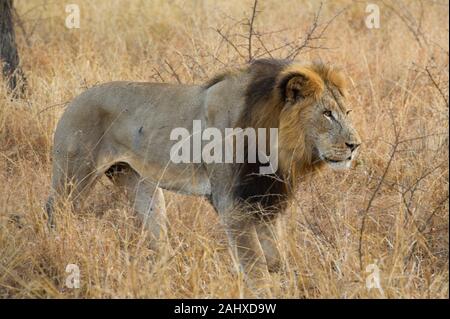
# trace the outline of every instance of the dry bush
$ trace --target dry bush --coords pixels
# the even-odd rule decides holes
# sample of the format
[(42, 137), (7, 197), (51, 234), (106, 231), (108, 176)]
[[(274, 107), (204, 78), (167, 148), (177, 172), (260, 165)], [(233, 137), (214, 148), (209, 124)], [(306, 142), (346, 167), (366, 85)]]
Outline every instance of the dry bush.
[[(29, 81), (26, 99), (12, 100), (2, 81), (0, 85), (0, 296), (17, 298), (130, 297), (232, 297), (254, 296), (233, 268), (226, 240), (214, 211), (204, 200), (167, 193), (169, 221), (169, 241), (163, 244), (163, 252), (157, 255), (148, 248), (145, 234), (119, 192), (105, 179), (92, 191), (86, 211), (74, 213), (68, 208), (57, 212), (58, 231), (49, 234), (42, 207), (49, 190), (53, 129), (67, 102), (87, 87), (111, 80), (128, 80), (200, 83), (216, 73), (258, 57), (295, 58), (300, 61), (321, 60), (339, 65), (350, 78), (350, 101), (353, 119), (363, 138), (362, 152), (355, 169), (344, 172), (323, 171), (303, 181), (295, 202), (285, 216), (284, 237), (280, 242), (284, 256), (284, 270), (266, 279), (269, 289), (262, 296), (281, 298), (448, 298), (448, 82), (448, 3), (443, 1), (380, 1), (381, 29), (367, 29), (364, 23), (366, 3), (354, 1), (331, 1), (321, 5), (314, 1), (261, 1), (253, 13), (253, 1), (79, 1), (81, 12), (81, 29), (65, 29), (65, 2), (16, 0), (17, 35), (23, 68)], [(69, 290), (65, 285), (66, 267), (70, 263), (78, 264), (81, 271), (81, 288)], [(382, 290), (366, 288), (366, 266), (376, 264), (380, 270)]]

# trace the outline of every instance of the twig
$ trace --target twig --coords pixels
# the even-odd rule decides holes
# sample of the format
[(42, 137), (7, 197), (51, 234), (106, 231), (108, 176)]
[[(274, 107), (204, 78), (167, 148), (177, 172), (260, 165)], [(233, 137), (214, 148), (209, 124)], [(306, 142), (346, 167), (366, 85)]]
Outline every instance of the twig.
[(363, 243), (363, 236), (365, 229), (367, 216), (369, 211), (376, 196), (380, 190), (389, 169), (395, 156), (396, 151), (399, 144), (399, 137), (400, 133), (397, 129), (394, 118), (392, 120), (395, 138), (389, 158), (389, 159), (382, 175), (376, 187), (369, 200), (365, 210), (364, 211), (360, 229), (359, 238), (358, 252), (359, 256), (360, 270), (363, 271), (363, 251), (362, 247)]
[(440, 87), (435, 80), (433, 76), (429, 70), (428, 65), (427, 67), (426, 65), (425, 70), (427, 74), (434, 86), (438, 91), (440, 95), (444, 101), (447, 107), (448, 109), (449, 107), (449, 102), (446, 96)]
[(273, 56), (266, 46), (265, 46), (264, 42), (261, 38), (261, 35), (257, 34), (255, 34), (256, 37), (260, 44), (264, 50), (266, 54), (270, 56), (270, 58), (273, 58)]
[(156, 78), (155, 77), (155, 75), (157, 75), (163, 83), (164, 81), (165, 83), (165, 80), (159, 71), (154, 67), (152, 68), (155, 73), (155, 74), (150, 77)]
[(54, 104), (51, 105), (46, 107), (38, 112), (37, 114), (40, 114), (47, 111), (48, 110), (52, 108), (60, 106), (64, 106), (68, 104), (70, 101), (71, 100), (63, 102), (62, 102)]
[[(320, 17), (323, 7), (323, 3), (321, 2), (320, 6), (317, 12), (314, 16), (312, 24), (302, 42), (302, 44), (295, 48), (288, 54), (287, 59), (295, 59), (302, 50), (306, 48), (315, 49), (327, 49), (326, 47), (320, 46), (312, 46), (310, 43), (314, 41), (318, 41), (322, 39), (325, 33), (334, 20), (347, 10), (349, 6), (345, 7), (336, 13), (333, 17), (323, 24), (319, 24)], [(318, 30), (320, 26), (322, 30)]]
[(253, 57), (252, 56), (252, 41), (253, 31), (254, 27), (253, 27), (257, 12), (256, 10), (258, 2), (258, 0), (254, 0), (252, 14), (251, 18), (249, 22), (249, 26), (248, 45), (248, 62), (251, 62)]
[(241, 58), (245, 59), (245, 57), (239, 50), (235, 44), (225, 35), (224, 35), (220, 29), (215, 29), (216, 32), (232, 47)]
[(163, 61), (167, 64), (167, 65), (172, 73), (173, 77), (174, 76), (177, 81), (177, 82), (181, 84), (182, 82), (180, 78), (175, 70), (170, 63), (166, 60)]
[[(387, 1), (382, 1), (385, 7), (386, 7), (392, 11), (405, 25), (415, 38), (420, 47), (423, 47), (423, 41), (427, 46), (427, 40), (424, 34), (421, 30), (421, 24), (418, 25), (416, 20), (404, 6), (401, 10), (403, 10), (402, 11), (410, 14), (410, 17), (406, 17), (405, 15), (400, 14), (397, 9), (390, 5), (385, 2)], [(421, 9), (422, 9), (423, 12), (423, 6)]]
[[(421, 235), (424, 236), (424, 232), (430, 223), (432, 219), (442, 206), (443, 205), (449, 200), (449, 196), (448, 194), (440, 201), (439, 201), (437, 205), (430, 214), (425, 222), (422, 226), (418, 227), (416, 227), (416, 234), (417, 232)], [(417, 241), (415, 241), (411, 248), (411, 250), (409, 254), (405, 259), (405, 264), (404, 269), (405, 271), (408, 263), (411, 259), (416, 249), (417, 245)]]

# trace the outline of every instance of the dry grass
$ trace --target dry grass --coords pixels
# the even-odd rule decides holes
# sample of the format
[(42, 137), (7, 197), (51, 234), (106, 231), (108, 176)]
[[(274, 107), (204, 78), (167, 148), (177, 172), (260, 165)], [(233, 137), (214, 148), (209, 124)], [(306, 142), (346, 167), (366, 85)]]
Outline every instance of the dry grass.
[[(42, 208), (49, 189), (53, 130), (66, 102), (86, 88), (100, 82), (121, 79), (193, 83), (199, 83), (225, 68), (245, 63), (248, 56), (248, 27), (242, 19), (251, 17), (252, 1), (127, 1), (123, 0), (81, 1), (81, 28), (70, 30), (64, 27), (65, 1), (36, 1), (16, 0), (15, 5), (23, 27), (16, 30), (23, 68), (28, 78), (28, 96), (22, 100), (11, 100), (1, 84), (0, 104), (0, 297), (20, 298), (125, 297), (191, 298), (252, 296), (232, 266), (225, 238), (213, 209), (204, 200), (167, 193), (171, 241), (165, 244), (165, 253), (157, 256), (147, 247), (145, 236), (122, 197), (105, 178), (92, 193), (87, 210), (74, 214), (69, 209), (57, 213), (58, 228), (55, 234), (48, 233)], [(362, 153), (355, 169), (347, 172), (324, 171), (302, 185), (292, 209), (285, 215), (284, 270), (266, 279), (271, 288), (263, 296), (281, 298), (449, 298), (448, 247), (448, 1), (380, 1), (381, 29), (367, 29), (364, 24), (366, 2), (334, 1), (324, 3), (319, 22), (326, 22), (343, 9), (318, 39), (312, 38), (298, 53), (297, 59), (307, 61), (318, 58), (340, 65), (351, 79), (350, 94), (354, 120), (364, 140)], [(266, 0), (259, 4), (252, 37), (252, 56), (286, 57), (301, 45), (320, 3), (297, 0), (279, 2)], [(366, 266), (373, 263), (379, 266), (383, 291), (366, 289)], [(78, 290), (65, 288), (66, 266), (71, 262), (81, 269), (81, 286)]]

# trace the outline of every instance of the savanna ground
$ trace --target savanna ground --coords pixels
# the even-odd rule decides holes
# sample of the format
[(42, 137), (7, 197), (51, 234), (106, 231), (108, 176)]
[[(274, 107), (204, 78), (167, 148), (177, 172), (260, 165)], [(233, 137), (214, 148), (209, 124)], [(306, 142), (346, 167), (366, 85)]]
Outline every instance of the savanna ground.
[[(57, 230), (49, 233), (42, 208), (49, 190), (53, 130), (68, 101), (87, 88), (99, 83), (113, 80), (200, 83), (224, 69), (245, 64), (249, 59), (262, 57), (295, 58), (300, 61), (321, 60), (339, 65), (349, 78), (351, 116), (363, 139), (361, 154), (354, 170), (337, 172), (327, 169), (302, 182), (296, 199), (286, 216), (282, 241), (284, 262), (282, 271), (267, 278), (265, 297), (288, 298), (449, 298), (448, 223), (448, 82), (449, 38), (447, 1), (374, 1), (380, 8), (380, 28), (366, 28), (366, 1), (325, 1), (322, 6), (317, 0), (259, 1), (253, 16), (253, 1), (142, 1), (134, 0), (70, 1), (80, 6), (80, 29), (65, 28), (65, 1), (16, 0), (16, 34), (22, 67), (27, 77), (27, 90), (24, 99), (12, 99), (2, 81), (0, 88), (0, 298), (143, 297), (170, 298), (235, 298), (253, 295), (233, 266), (225, 237), (215, 212), (205, 200), (166, 193), (170, 225), (169, 238), (159, 256), (148, 248), (144, 232), (122, 195), (105, 178), (95, 187), (83, 212), (73, 213), (70, 208), (56, 213)], [(78, 264), (81, 274), (79, 290), (66, 287), (67, 264)], [(368, 289), (366, 284), (376, 272), (376, 266), (379, 270), (381, 289)]]

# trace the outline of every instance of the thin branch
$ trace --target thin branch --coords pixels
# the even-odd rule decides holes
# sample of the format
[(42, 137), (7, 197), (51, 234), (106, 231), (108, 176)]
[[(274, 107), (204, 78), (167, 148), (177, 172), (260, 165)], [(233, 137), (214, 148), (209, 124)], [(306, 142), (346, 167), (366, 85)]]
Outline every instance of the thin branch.
[(382, 1), (385, 7), (386, 7), (392, 11), (404, 24), (414, 37), (421, 48), (424, 46), (422, 42), (424, 42), (427, 46), (427, 40), (419, 25), (418, 25), (416, 20), (404, 6), (401, 10), (411, 15), (408, 18), (406, 15), (402, 15), (397, 9), (390, 5), (385, 2), (387, 1)]
[(264, 53), (268, 55), (269, 55), (270, 58), (273, 58), (273, 56), (270, 51), (265, 45), (263, 40), (261, 39), (261, 35), (256, 33), (255, 34), (256, 38), (260, 44), (263, 49), (264, 49)]
[(251, 62), (253, 58), (252, 55), (252, 39), (254, 26), (254, 22), (256, 17), (257, 12), (256, 10), (258, 2), (258, 0), (254, 0), (252, 14), (251, 18), (249, 22), (249, 26), (248, 45), (248, 62)]
[(428, 65), (427, 67), (426, 65), (425, 70), (427, 74), (434, 86), (438, 91), (440, 95), (444, 101), (447, 107), (448, 109), (449, 107), (449, 103), (448, 99), (440, 87), (435, 80), (433, 76), (429, 70)]
[(382, 185), (392, 163), (399, 144), (399, 137), (400, 133), (397, 129), (394, 118), (392, 120), (395, 138), (389, 158), (380, 180), (379, 181), (376, 187), (369, 200), (365, 210), (364, 209), (360, 230), (359, 237), (358, 252), (359, 256), (360, 270), (363, 271), (363, 247), (362, 249), (363, 241), (363, 235), (365, 230), (368, 213), (376, 196), (381, 188)]
[(166, 60), (164, 60), (164, 61), (169, 68), (172, 74), (175, 78), (177, 81), (177, 82), (181, 84), (182, 82), (180, 78), (175, 70), (170, 63)]
[(65, 106), (71, 101), (69, 100), (64, 102), (53, 104), (51, 105), (46, 107), (38, 112), (37, 114), (40, 114), (47, 111), (47, 110), (51, 109), (55, 107), (61, 106)]
[(286, 58), (291, 60), (295, 59), (302, 50), (306, 48), (315, 49), (328, 49), (320, 45), (316, 46), (309, 44), (314, 41), (318, 41), (322, 39), (325, 33), (334, 20), (338, 17), (350, 7), (348, 5), (339, 11), (324, 24), (319, 24), (319, 22), (323, 6), (322, 1), (317, 12), (314, 16), (313, 21), (311, 26), (307, 32), (305, 37), (301, 44), (293, 49)]
[[(448, 194), (441, 200), (440, 200), (436, 206), (430, 214), (425, 222), (422, 226), (418, 227), (416, 227), (416, 234), (418, 233), (423, 236), (424, 236), (424, 232), (431, 222), (432, 219), (442, 206), (443, 205), (449, 200), (449, 196)], [(409, 254), (405, 259), (405, 264), (404, 269), (405, 271), (408, 263), (411, 259), (417, 247), (417, 241), (415, 241), (411, 248), (411, 250)]]
[(155, 73), (156, 74), (154, 74), (150, 77), (155, 78), (157, 74), (158, 78), (159, 77), (162, 82), (165, 82), (165, 80), (159, 71), (154, 67), (152, 68)]
[(220, 29), (215, 29), (215, 30), (223, 39), (224, 40), (233, 48), (240, 57), (244, 59), (246, 58), (239, 50), (233, 42), (225, 35), (224, 35)]

